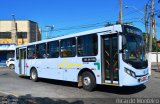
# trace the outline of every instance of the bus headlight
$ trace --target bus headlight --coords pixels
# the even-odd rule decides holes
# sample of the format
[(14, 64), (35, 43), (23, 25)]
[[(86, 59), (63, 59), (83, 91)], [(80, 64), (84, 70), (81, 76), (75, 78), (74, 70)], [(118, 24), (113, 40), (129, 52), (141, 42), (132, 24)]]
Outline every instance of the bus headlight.
[(136, 76), (135, 72), (132, 71), (126, 68), (124, 68), (126, 73), (135, 78), (136, 78)]

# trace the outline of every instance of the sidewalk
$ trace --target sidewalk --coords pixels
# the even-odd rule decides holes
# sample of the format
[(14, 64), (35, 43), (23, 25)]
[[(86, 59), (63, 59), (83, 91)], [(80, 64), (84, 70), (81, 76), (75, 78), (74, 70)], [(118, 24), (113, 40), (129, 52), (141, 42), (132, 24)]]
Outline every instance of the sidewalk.
[(0, 69), (4, 69), (8, 67), (5, 66), (0, 66)]
[[(154, 69), (158, 69), (157, 64), (157, 62), (152, 62), (151, 64), (151, 68)], [(158, 64), (158, 65), (160, 69), (160, 61)]]
[[(152, 72), (151, 73), (153, 74), (150, 74), (156, 78), (160, 79), (160, 71), (158, 71), (157, 62), (152, 62), (151, 66)], [(159, 68), (160, 68), (160, 61), (158, 64)], [(159, 70), (160, 70), (160, 69), (159, 69)]]
[(6, 67), (6, 64), (4, 63), (0, 63), (0, 67)]
[(152, 77), (156, 78), (160, 79), (160, 72), (156, 72), (155, 68), (153, 71), (152, 69), (151, 76), (154, 76)]

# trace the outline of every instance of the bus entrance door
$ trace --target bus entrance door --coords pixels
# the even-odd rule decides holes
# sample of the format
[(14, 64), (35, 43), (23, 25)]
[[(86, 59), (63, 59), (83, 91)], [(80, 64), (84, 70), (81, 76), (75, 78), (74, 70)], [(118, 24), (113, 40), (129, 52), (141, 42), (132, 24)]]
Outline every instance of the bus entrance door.
[(21, 50), (20, 48), (20, 52), (19, 63), (19, 71), (20, 75), (25, 75), (26, 73), (26, 48), (22, 48)]
[(102, 60), (103, 64), (102, 65), (103, 81), (104, 83), (113, 84), (118, 84), (119, 77), (118, 72), (119, 72), (118, 69), (118, 39), (117, 34), (110, 34), (112, 35), (103, 36), (102, 39)]

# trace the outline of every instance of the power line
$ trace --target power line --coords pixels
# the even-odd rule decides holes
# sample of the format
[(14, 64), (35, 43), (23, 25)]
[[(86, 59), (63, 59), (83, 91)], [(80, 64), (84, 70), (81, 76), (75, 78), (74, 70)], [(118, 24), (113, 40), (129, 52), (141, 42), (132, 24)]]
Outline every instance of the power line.
[[(92, 24), (87, 24), (76, 26), (72, 26), (70, 27), (58, 28), (50, 31), (57, 31), (70, 30), (78, 29), (87, 28), (95, 27), (102, 26), (106, 25), (106, 23), (116, 22), (118, 21), (102, 21), (104, 22), (100, 22)], [(127, 20), (131, 20), (129, 21), (133, 20), (132, 21), (143, 19), (141, 18), (130, 18), (132, 19), (125, 19)], [(47, 32), (44, 30), (42, 30), (42, 32)]]
[[(104, 21), (102, 22), (100, 22), (92, 24), (88, 24), (76, 26), (67, 27), (63, 28), (58, 28), (54, 30), (50, 31), (51, 32), (57, 31), (55, 32), (60, 31), (58, 32), (62, 31), (65, 31), (72, 30), (77, 29), (75, 30), (81, 29), (95, 27), (107, 25), (105, 24), (108, 22)], [(143, 24), (144, 24), (144, 20), (143, 19), (145, 18), (131, 18), (129, 19), (125, 19), (126, 23), (132, 23), (139, 22)], [(60, 34), (56, 35), (58, 36), (62, 36), (64, 35), (64, 33), (62, 35)], [(118, 22), (116, 21), (108, 21), (111, 22)], [(42, 30), (42, 32), (47, 32), (44, 30)], [(65, 34), (69, 34), (70, 33), (66, 32), (65, 33)], [(53, 38), (53, 36), (50, 37)]]

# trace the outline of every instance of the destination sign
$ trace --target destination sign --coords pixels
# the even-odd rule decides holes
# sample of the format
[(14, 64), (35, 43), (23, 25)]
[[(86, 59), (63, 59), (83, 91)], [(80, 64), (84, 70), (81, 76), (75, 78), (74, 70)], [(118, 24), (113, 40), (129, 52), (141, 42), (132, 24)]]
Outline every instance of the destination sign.
[(139, 29), (135, 27), (131, 26), (124, 26), (124, 33), (128, 35), (131, 34), (142, 35), (142, 31)]
[(82, 62), (96, 62), (96, 58), (94, 57), (91, 57), (87, 58), (82, 58)]

